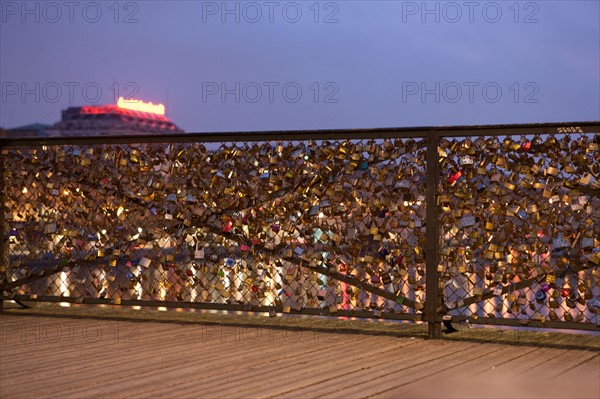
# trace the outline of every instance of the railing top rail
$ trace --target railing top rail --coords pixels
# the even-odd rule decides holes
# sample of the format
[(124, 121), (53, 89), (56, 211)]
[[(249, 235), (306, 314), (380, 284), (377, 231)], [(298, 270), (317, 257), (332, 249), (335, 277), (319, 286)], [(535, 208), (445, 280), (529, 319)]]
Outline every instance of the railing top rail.
[(274, 131), (242, 132), (184, 133), (176, 134), (142, 135), (103, 136), (44, 137), (0, 138), (0, 147), (17, 146), (52, 145), (120, 144), (141, 143), (239, 142), (256, 141), (323, 140), (354, 139), (416, 138), (424, 138), (432, 134), (447, 137), (482, 136), (492, 136), (522, 134), (579, 133), (600, 133), (600, 121), (589, 121), (587, 122), (572, 122), (550, 123), (456, 126), (389, 128), (347, 129)]

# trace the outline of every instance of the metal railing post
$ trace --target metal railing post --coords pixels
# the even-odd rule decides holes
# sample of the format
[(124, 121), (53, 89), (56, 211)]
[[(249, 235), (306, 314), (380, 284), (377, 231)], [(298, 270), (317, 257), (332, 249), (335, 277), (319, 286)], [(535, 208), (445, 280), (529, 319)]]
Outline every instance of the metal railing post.
[(438, 304), (438, 272), (437, 272), (439, 252), (439, 228), (438, 209), (436, 195), (438, 184), (439, 172), (438, 151), (439, 139), (437, 130), (432, 130), (427, 137), (427, 158), (426, 181), (426, 247), (425, 251), (426, 255), (426, 289), (425, 320), (428, 324), (428, 338), (433, 339), (439, 339), (441, 336), (441, 325), (436, 319)]
[[(7, 224), (5, 220), (6, 204), (5, 205), (6, 197), (5, 172), (5, 157), (0, 155), (0, 286), (4, 284), (7, 277), (8, 263), (8, 231)], [(4, 299), (0, 299), (0, 311), (2, 311), (4, 303)], [(2, 146), (0, 146), (0, 152), (2, 152)], [(0, 296), (5, 293), (0, 292)]]

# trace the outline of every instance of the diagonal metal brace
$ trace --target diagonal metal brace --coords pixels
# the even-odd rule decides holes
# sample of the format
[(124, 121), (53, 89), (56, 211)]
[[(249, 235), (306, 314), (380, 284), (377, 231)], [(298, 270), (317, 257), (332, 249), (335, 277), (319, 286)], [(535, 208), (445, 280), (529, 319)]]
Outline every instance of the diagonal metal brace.
[(381, 297), (410, 308), (415, 308), (415, 302), (403, 296), (397, 296), (394, 294), (373, 286), (356, 278), (333, 271), (325, 267), (301, 265), (303, 267), (305, 267), (332, 278), (343, 282), (347, 284), (358, 288), (364, 291), (369, 292)]

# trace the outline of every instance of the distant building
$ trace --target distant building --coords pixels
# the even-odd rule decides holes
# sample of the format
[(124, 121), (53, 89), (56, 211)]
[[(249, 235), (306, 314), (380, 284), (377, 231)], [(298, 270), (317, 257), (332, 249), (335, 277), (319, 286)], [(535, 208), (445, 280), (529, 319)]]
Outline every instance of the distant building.
[(51, 131), (54, 126), (38, 123), (33, 124), (27, 125), (9, 129), (0, 129), (0, 137), (47, 137), (51, 135)]
[(60, 136), (111, 136), (185, 133), (164, 115), (165, 111), (162, 104), (154, 104), (136, 100), (124, 100), (121, 96), (117, 104), (109, 105), (70, 107), (62, 112), (62, 119), (52, 126), (38, 123), (17, 128), (9, 129), (3, 132), (4, 137), (37, 137)]

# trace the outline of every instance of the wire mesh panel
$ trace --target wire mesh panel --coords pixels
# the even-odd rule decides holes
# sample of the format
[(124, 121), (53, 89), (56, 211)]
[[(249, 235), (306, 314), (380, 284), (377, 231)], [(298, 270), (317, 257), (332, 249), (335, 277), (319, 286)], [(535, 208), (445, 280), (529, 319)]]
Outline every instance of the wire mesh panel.
[(441, 273), (445, 308), (449, 315), (477, 319), (513, 319), (525, 325), (531, 320), (600, 323), (598, 298), (600, 294), (600, 199), (599, 195), (600, 153), (598, 149), (598, 135), (586, 133), (564, 134), (446, 138), (441, 140), (438, 151), (441, 165), (438, 200), (441, 227), (440, 248), (441, 261), (437, 270)]
[(319, 308), (328, 313), (360, 311), (376, 316), (394, 313), (411, 317), (422, 312), (424, 300), (425, 190), (425, 139), (362, 140), (139, 144), (65, 145), (6, 147), (1, 150), (6, 169), (5, 223), (8, 227), (8, 281), (22, 281), (6, 290), (9, 295), (74, 298), (78, 301), (101, 298), (118, 304), (125, 300), (238, 305), (250, 308), (268, 306), (288, 312)]
[(589, 328), (600, 321), (600, 159), (598, 125), (589, 123), (583, 129), (566, 126), (503, 126), (487, 131), (483, 127), (384, 132), (376, 131), (327, 133), (255, 134), (236, 139), (234, 135), (154, 137), (134, 138), (95, 138), (50, 145), (39, 139), (2, 145), (2, 200), (3, 208), (0, 283), (3, 297), (92, 303), (161, 304), (172, 306), (329, 314), (425, 320), (433, 327), (445, 316), (491, 324), (524, 324)]

